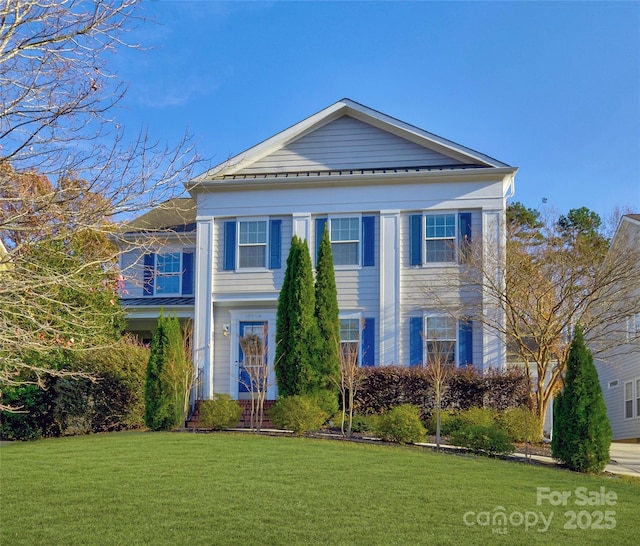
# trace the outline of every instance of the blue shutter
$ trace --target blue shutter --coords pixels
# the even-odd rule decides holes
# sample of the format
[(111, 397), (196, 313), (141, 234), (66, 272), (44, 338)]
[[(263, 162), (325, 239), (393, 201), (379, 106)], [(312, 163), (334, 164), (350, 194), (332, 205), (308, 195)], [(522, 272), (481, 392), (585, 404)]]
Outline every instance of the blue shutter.
[(362, 366), (375, 366), (375, 318), (364, 318), (364, 328), (362, 331)]
[(270, 220), (270, 256), (269, 269), (281, 269), (281, 220)]
[(422, 215), (412, 215), (410, 218), (410, 265), (422, 265), (422, 242), (423, 238), (422, 227)]
[(143, 296), (153, 296), (154, 292), (155, 254), (151, 253), (144, 255), (143, 283)]
[(363, 266), (375, 266), (375, 216), (362, 216), (362, 234), (363, 256)]
[(226, 221), (224, 224), (224, 270), (230, 271), (235, 270), (236, 256), (235, 258), (236, 246), (236, 221)]
[(409, 362), (410, 366), (417, 366), (422, 365), (423, 357), (423, 341), (422, 337), (423, 323), (423, 317), (410, 317), (410, 355)]
[(183, 270), (182, 275), (182, 295), (193, 295), (194, 291), (193, 290), (194, 279), (193, 270), (193, 260), (194, 256), (193, 252), (183, 252), (182, 259), (182, 266)]
[(473, 336), (472, 334), (473, 330), (473, 325), (472, 321), (460, 321), (459, 324), (459, 366), (473, 365), (473, 359), (472, 355), (473, 351), (473, 342), (472, 344)]
[(316, 259), (315, 263), (317, 264), (319, 250), (324, 231), (325, 227), (327, 223), (327, 218), (317, 218), (315, 222), (316, 229), (315, 230), (315, 255)]
[(469, 257), (472, 233), (471, 228), (471, 213), (465, 212), (467, 213), (460, 213), (458, 222), (459, 226), (459, 240), (458, 242), (460, 250), (460, 261), (465, 262)]

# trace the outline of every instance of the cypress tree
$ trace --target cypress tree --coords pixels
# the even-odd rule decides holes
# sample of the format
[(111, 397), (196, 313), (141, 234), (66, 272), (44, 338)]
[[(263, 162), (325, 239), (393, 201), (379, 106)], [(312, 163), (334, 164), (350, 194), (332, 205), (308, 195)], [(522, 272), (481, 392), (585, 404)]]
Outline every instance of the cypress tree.
[(576, 327), (568, 359), (564, 389), (554, 402), (554, 419), (552, 445), (552, 455), (572, 469), (581, 472), (601, 472), (609, 461), (609, 451), (612, 435), (609, 420), (596, 369), (590, 352), (585, 345), (581, 327)]
[(285, 276), (278, 303), (276, 335), (276, 354), (275, 371), (280, 396), (289, 396), (308, 392), (313, 376), (314, 360), (318, 344), (317, 324), (314, 316), (315, 306), (315, 299), (312, 267), (307, 243), (294, 235), (287, 261)]
[(180, 379), (184, 380), (182, 374), (186, 372), (187, 360), (185, 356), (181, 330), (177, 317), (165, 317), (162, 310), (152, 338), (145, 387), (145, 425), (152, 430), (168, 430), (177, 426), (180, 422), (182, 414), (183, 395), (179, 394), (182, 389)]
[(320, 343), (317, 354), (315, 376), (315, 382), (318, 388), (330, 390), (337, 393), (336, 380), (339, 376), (340, 321), (331, 244), (328, 231), (325, 227), (318, 253), (318, 258), (316, 270), (315, 297), (315, 314), (318, 326), (319, 341)]

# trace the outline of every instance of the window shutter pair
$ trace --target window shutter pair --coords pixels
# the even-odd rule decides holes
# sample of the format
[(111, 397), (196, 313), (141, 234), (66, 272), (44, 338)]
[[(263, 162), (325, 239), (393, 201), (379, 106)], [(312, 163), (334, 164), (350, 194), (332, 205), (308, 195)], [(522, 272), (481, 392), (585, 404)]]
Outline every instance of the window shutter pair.
[[(375, 265), (375, 216), (363, 216), (361, 220), (362, 224), (361, 226), (362, 262), (362, 266), (366, 267)], [(315, 221), (315, 250), (316, 264), (318, 258), (319, 250), (324, 231), (328, 221), (328, 218), (317, 218)]]
[[(182, 253), (182, 295), (193, 295), (194, 283), (194, 255), (193, 251), (186, 251)], [(143, 296), (153, 296), (155, 289), (155, 253), (149, 253), (144, 255), (143, 262)]]
[[(236, 234), (237, 226), (236, 221), (224, 221), (224, 250), (223, 269), (226, 271), (234, 271), (236, 268), (236, 258), (237, 238)], [(282, 243), (281, 228), (282, 220), (276, 219), (269, 221), (269, 269), (281, 269), (281, 262)]]
[[(414, 266), (423, 264), (422, 250), (423, 248), (423, 241), (426, 235), (424, 231), (423, 218), (423, 214), (418, 214), (409, 216), (410, 259), (410, 265)], [(458, 213), (458, 244), (460, 248), (460, 260), (465, 262), (468, 255), (472, 235), (471, 226), (471, 212)]]
[[(472, 333), (473, 329), (473, 325), (472, 321), (459, 321), (458, 326), (458, 361), (460, 366), (473, 365), (473, 347), (472, 345), (473, 337)], [(422, 337), (423, 325), (423, 317), (410, 317), (410, 341), (409, 366), (418, 366), (423, 364), (423, 358), (424, 342)]]

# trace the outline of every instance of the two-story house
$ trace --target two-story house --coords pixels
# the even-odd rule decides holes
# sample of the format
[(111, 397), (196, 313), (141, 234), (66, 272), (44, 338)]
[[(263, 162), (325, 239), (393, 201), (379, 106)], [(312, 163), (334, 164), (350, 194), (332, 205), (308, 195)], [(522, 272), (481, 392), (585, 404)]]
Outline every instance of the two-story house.
[[(507, 354), (501, 337), (473, 321), (434, 305), (422, 288), (456, 276), (462, 262), (460, 243), (473, 241), (503, 261), (505, 202), (513, 193), (516, 168), (345, 98), (189, 181), (186, 186), (191, 198), (175, 200), (135, 221), (136, 230), (174, 228), (159, 248), (123, 254), (122, 265), (130, 273), (123, 299), (129, 315), (129, 330), (149, 338), (160, 309), (194, 320), (194, 363), (203, 379), (198, 397), (207, 398), (218, 392), (242, 398), (244, 389), (238, 380), (243, 357), (238, 338), (250, 332), (267, 336), (268, 361), (274, 363), (277, 302), (294, 233), (308, 242), (314, 266), (322, 230), (328, 229), (334, 257), (343, 343), (360, 341), (360, 361), (363, 366), (417, 365), (426, 360), (426, 338), (448, 344), (456, 364), (503, 368)], [(444, 299), (464, 308), (465, 298), (480, 298), (480, 304), (491, 305), (482, 292), (444, 282)], [(275, 380), (271, 381), (268, 398), (276, 397)]]

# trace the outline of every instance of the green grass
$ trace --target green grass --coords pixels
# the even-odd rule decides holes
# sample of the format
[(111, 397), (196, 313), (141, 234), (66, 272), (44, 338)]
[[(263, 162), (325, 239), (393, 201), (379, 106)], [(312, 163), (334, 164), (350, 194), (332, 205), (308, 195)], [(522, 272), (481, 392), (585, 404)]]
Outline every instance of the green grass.
[[(635, 544), (637, 539), (637, 508), (640, 503), (640, 484), (612, 477), (583, 476), (563, 470), (469, 456), (439, 454), (417, 448), (339, 442), (287, 437), (270, 437), (247, 434), (119, 433), (10, 444), (0, 447), (1, 495), (0, 516), (0, 545), (53, 545), (216, 544), (368, 544)], [(463, 518), (467, 512), (492, 512), (500, 506), (517, 521), (519, 512), (555, 513), (546, 533), (509, 524), (505, 527), (465, 525)], [(564, 529), (566, 510), (593, 512), (606, 509), (615, 511), (615, 529)], [(574, 498), (577, 487), (616, 492), (616, 506), (575, 506)], [(536, 505), (537, 486), (573, 493), (567, 506)], [(579, 523), (588, 523), (584, 513)]]

